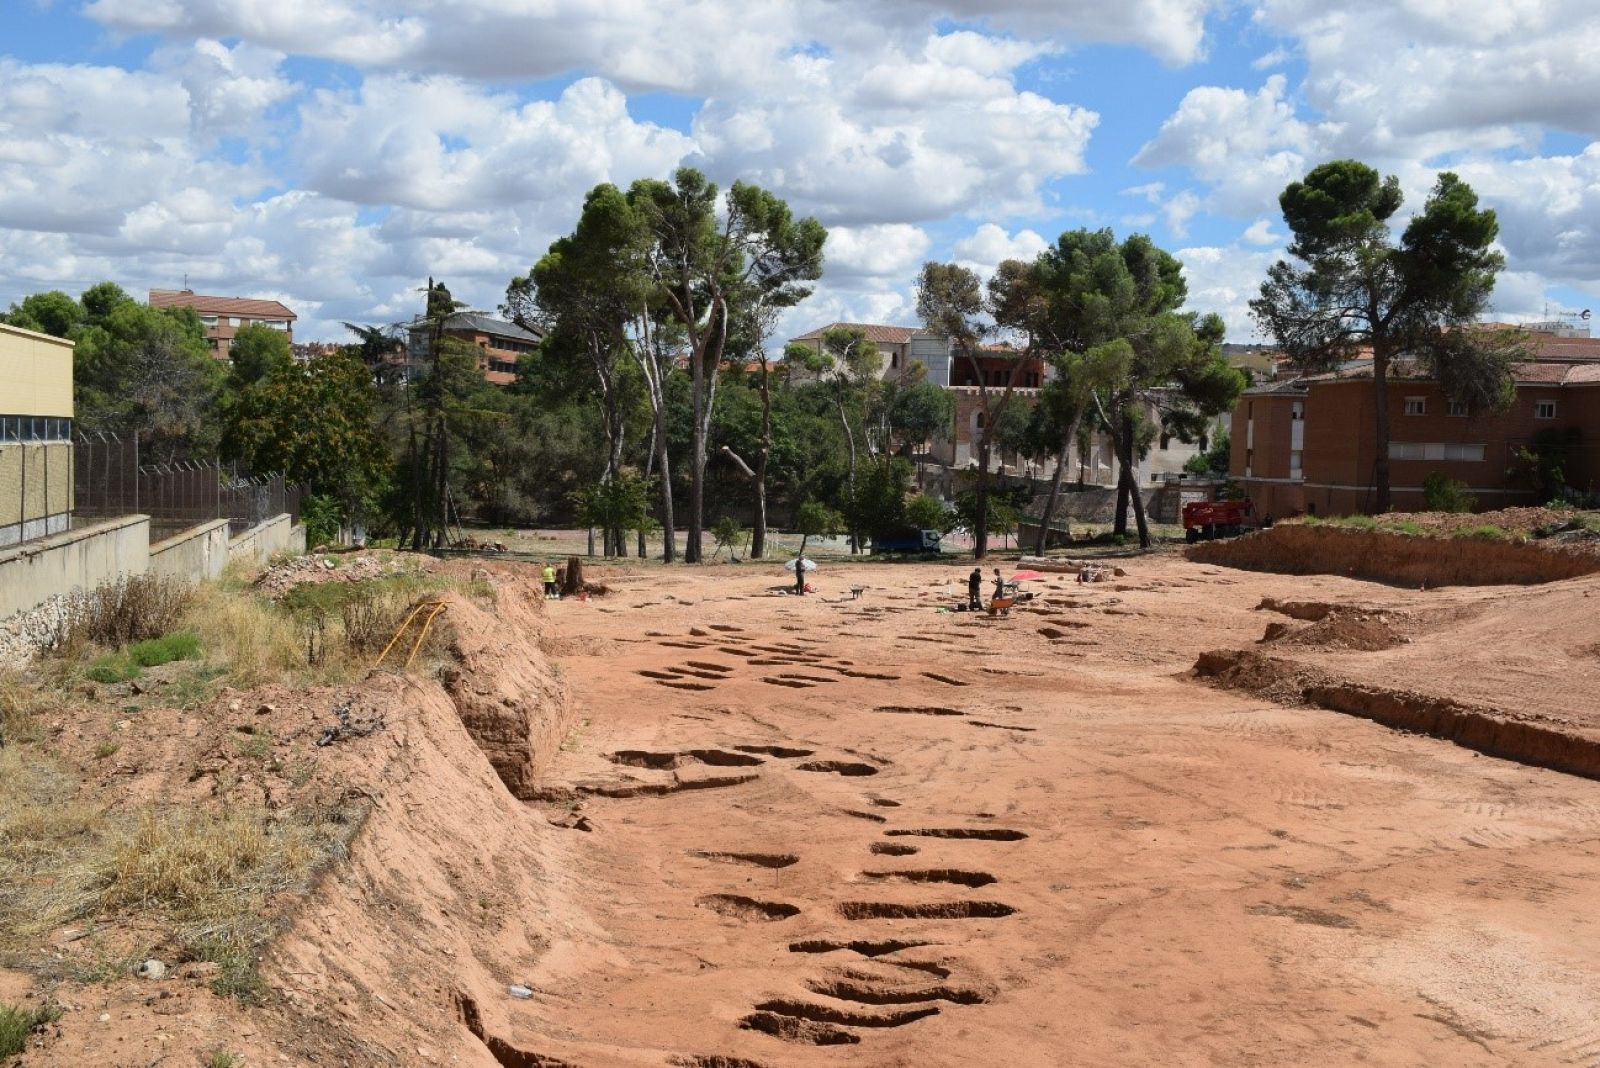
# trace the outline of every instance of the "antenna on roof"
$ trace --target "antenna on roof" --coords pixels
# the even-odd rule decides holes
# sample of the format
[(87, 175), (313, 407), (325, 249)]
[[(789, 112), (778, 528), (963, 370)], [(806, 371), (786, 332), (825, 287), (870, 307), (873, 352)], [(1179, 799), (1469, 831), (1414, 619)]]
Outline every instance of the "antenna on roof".
[(189, 289), (189, 280), (187, 272), (185, 272), (183, 278), (183, 289), (188, 292)]

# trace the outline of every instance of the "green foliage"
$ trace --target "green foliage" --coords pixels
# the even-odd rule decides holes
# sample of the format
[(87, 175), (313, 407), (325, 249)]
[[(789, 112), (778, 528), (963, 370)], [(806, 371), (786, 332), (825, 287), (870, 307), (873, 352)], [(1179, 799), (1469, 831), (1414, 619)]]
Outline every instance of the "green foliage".
[(197, 659), (200, 655), (200, 638), (195, 632), (186, 630), (174, 632), (161, 637), (135, 643), (126, 650), (129, 660), (141, 667), (153, 667), (179, 660)]
[(1229, 431), (1225, 428), (1220, 430), (1205, 451), (1189, 459), (1183, 467), (1186, 472), (1201, 475), (1213, 475), (1225, 477), (1228, 473), (1231, 455), (1231, 441)]
[(840, 513), (817, 501), (809, 500), (802, 503), (796, 511), (794, 523), (795, 532), (800, 533), (804, 538), (836, 536), (845, 529), (846, 521)]
[(62, 1009), (52, 1003), (32, 1010), (0, 1002), (0, 1058), (7, 1058), (25, 1053), (29, 1036), (60, 1019), (62, 1015)]
[(229, 357), (231, 362), (230, 385), (237, 389), (243, 388), (285, 368), (293, 362), (292, 350), (286, 333), (259, 323), (253, 323), (239, 328), (230, 344)]
[(163, 458), (182, 453), (207, 455), (215, 445), (217, 428), (211, 416), (226, 375), (220, 363), (211, 356), (198, 315), (188, 308), (153, 308), (137, 302), (112, 283), (103, 283), (85, 291), (80, 301), (82, 315), (68, 335), (74, 340), (74, 398), (78, 421), (86, 426), (121, 432), (144, 431), (151, 456)]
[(749, 540), (749, 534), (738, 522), (730, 517), (723, 516), (713, 527), (711, 532), (715, 543), (713, 558), (724, 548), (728, 549), (730, 560), (736, 560), (737, 549)]
[(1472, 512), (1476, 505), (1476, 498), (1468, 492), (1469, 487), (1465, 482), (1447, 477), (1442, 472), (1432, 472), (1425, 478), (1423, 487), (1426, 505), (1429, 511), (1456, 513)]
[(913, 472), (909, 462), (897, 457), (885, 457), (866, 465), (858, 476), (853, 490), (847, 490), (843, 511), (851, 530), (875, 538), (900, 533), (908, 527), (906, 500)]
[(649, 521), (649, 483), (635, 471), (623, 470), (610, 481), (593, 486), (577, 493), (578, 514), (585, 523), (603, 529), (617, 531), (630, 531), (638, 529)]
[(199, 636), (192, 631), (178, 631), (160, 637), (136, 642), (119, 652), (105, 655), (94, 661), (85, 673), (93, 681), (108, 684), (130, 681), (138, 677), (143, 668), (154, 667), (180, 660), (198, 659), (200, 655)]
[(301, 521), (305, 529), (307, 545), (313, 547), (329, 544), (337, 537), (344, 517), (343, 507), (337, 498), (326, 494), (307, 494), (301, 502)]
[(952, 509), (938, 499), (922, 494), (918, 494), (907, 501), (905, 507), (905, 520), (910, 528), (920, 530), (934, 530), (944, 533), (951, 532), (956, 522), (956, 516)]
[(122, 654), (109, 654), (98, 659), (90, 665), (85, 674), (91, 681), (107, 684), (121, 683), (138, 677), (141, 669)]
[(33, 294), (12, 305), (8, 313), (0, 316), (0, 321), (12, 326), (62, 338), (69, 338), (85, 319), (84, 308), (76, 299), (58, 289), (43, 293)]
[[(1015, 504), (1003, 497), (997, 496), (989, 501), (986, 515), (987, 533), (994, 535), (1014, 535), (1021, 515)], [(977, 495), (972, 491), (966, 491), (956, 495), (954, 511), (959, 525), (970, 531), (975, 531), (978, 520)]]
[(1510, 532), (1499, 526), (1491, 524), (1484, 524), (1461, 529), (1455, 533), (1455, 537), (1468, 539), (1498, 541), (1512, 540), (1513, 536)]
[(1568, 495), (1567, 468), (1581, 444), (1581, 430), (1576, 427), (1542, 429), (1535, 434), (1529, 444), (1519, 450), (1508, 473), (1517, 481), (1539, 492), (1541, 501), (1550, 501)]
[(372, 507), (391, 477), (393, 458), (374, 426), (376, 392), (366, 367), (351, 354), (335, 353), (303, 364), (291, 361), (275, 365), (264, 377), (245, 386), (227, 408), (221, 444), (224, 456), (244, 463), (254, 470), (280, 472), (291, 481), (303, 483), (312, 493), (337, 500), (343, 516), (359, 516)]
[[(1300, 368), (1327, 371), (1370, 347), (1375, 375), (1387, 380), (1391, 360), (1403, 354), (1416, 357), (1452, 398), (1481, 411), (1503, 408), (1512, 397), (1511, 367), (1523, 354), (1516, 336), (1470, 329), (1486, 306), (1505, 259), (1493, 247), (1498, 228), (1495, 212), (1479, 208), (1476, 194), (1452, 172), (1441, 173), (1421, 212), (1411, 218), (1397, 243), (1389, 226), (1403, 199), (1398, 182), (1353, 159), (1323, 163), (1286, 188), (1279, 201), (1293, 237), (1288, 251), (1296, 262), (1278, 261), (1250, 307), (1257, 321)], [(1390, 500), (1387, 423), (1381, 416), (1376, 429), (1376, 508), (1387, 511)]]
[(887, 424), (895, 439), (904, 445), (919, 445), (924, 442), (946, 436), (951, 432), (955, 409), (955, 398), (950, 392), (931, 383), (919, 381), (905, 384), (889, 383), (886, 410)]

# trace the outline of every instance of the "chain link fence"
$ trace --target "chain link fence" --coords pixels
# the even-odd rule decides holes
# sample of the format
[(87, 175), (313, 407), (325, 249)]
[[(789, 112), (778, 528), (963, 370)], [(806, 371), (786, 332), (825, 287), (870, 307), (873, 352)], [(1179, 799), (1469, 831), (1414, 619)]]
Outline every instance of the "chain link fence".
[(216, 519), (228, 519), (231, 537), (286, 511), (299, 521), (302, 493), (300, 486), (288, 484), (281, 475), (257, 476), (214, 460), (179, 460), (164, 462), (145, 462), (138, 436), (96, 431), (81, 431), (76, 439), (74, 473), (75, 515), (86, 518), (106, 518), (130, 514), (150, 515), (152, 542)]

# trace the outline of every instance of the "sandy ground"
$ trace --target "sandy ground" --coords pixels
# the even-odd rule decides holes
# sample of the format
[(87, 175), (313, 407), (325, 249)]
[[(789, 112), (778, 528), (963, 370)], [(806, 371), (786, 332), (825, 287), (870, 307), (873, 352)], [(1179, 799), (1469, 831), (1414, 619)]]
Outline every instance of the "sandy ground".
[[(1130, 562), (1128, 578), (1086, 587), (1056, 576), (1034, 583), (1036, 605), (996, 620), (935, 611), (963, 596), (965, 566), (827, 566), (818, 597), (773, 596), (781, 577), (744, 568), (604, 573), (611, 597), (551, 606), (551, 648), (580, 705), (581, 722), (548, 774), (549, 801), (529, 802), (530, 813), (566, 827), (551, 845), (569, 899), (584, 902), (602, 942), (555, 940), (528, 979), (535, 997), (506, 1003), (504, 1040), (529, 1064), (850, 1065), (1600, 1064), (1600, 783), (1508, 762), (1329, 711), (1284, 707), (1196, 683), (1186, 671), (1202, 649), (1251, 646), (1274, 615), (1253, 610), (1263, 596), (1357, 603), (1408, 615), (1409, 642), (1376, 652), (1301, 649), (1306, 658), (1360, 672), (1361, 657), (1408, 685), (1536, 706), (1544, 694), (1575, 715), (1591, 700), (1597, 623), (1557, 628), (1529, 590), (1417, 592), (1340, 579), (1266, 576), (1197, 565), (1169, 556)], [(1581, 621), (1594, 580), (1547, 587)], [(1553, 682), (1537, 663), (1555, 642), (1581, 674)], [(1496, 604), (1524, 620), (1508, 655), (1495, 635)], [(1448, 619), (1454, 639), (1424, 637)]]

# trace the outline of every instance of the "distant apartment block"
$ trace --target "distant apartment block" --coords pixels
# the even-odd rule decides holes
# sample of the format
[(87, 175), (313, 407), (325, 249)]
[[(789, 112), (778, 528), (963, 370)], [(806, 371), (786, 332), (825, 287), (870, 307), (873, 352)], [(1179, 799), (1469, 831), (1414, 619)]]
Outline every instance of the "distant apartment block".
[[(1482, 509), (1534, 503), (1537, 493), (1518, 457), (1546, 430), (1572, 436), (1563, 470), (1568, 483), (1584, 490), (1600, 485), (1600, 342), (1578, 331), (1554, 332), (1530, 328), (1527, 343), (1533, 359), (1514, 368), (1515, 397), (1504, 412), (1477, 411), (1454, 400), (1413, 361), (1402, 359), (1392, 366), (1387, 390), (1390, 439), (1388, 450), (1393, 507), (1400, 511), (1425, 509), (1424, 482), (1434, 473), (1466, 484)], [(1376, 460), (1376, 396), (1370, 359), (1360, 359), (1330, 373), (1290, 377), (1246, 390), (1235, 408), (1232, 421), (1230, 471), (1262, 514), (1281, 516), (1303, 513), (1333, 515), (1367, 512), (1374, 506)]]
[[(507, 385), (516, 381), (518, 358), (536, 351), (544, 339), (541, 333), (477, 312), (458, 312), (449, 316), (444, 325), (443, 336), (468, 343), (478, 350), (478, 367), (490, 384)], [(418, 320), (410, 325), (408, 332), (408, 363), (413, 369), (429, 358), (432, 343), (431, 330), (424, 320)]]
[(925, 368), (925, 381), (945, 387), (952, 384), (952, 362), (950, 341), (943, 336), (920, 328), (894, 325), (834, 322), (790, 339), (791, 343), (803, 344), (820, 351), (824, 334), (839, 329), (859, 330), (875, 345), (883, 360), (881, 376), (885, 378), (910, 376), (918, 366)]
[(73, 342), (0, 324), (0, 547), (69, 530), (73, 505)]
[(247, 325), (258, 324), (284, 333), (292, 343), (292, 326), (298, 316), (283, 304), (274, 300), (214, 296), (197, 294), (192, 290), (166, 290), (152, 289), (149, 293), (149, 304), (153, 307), (192, 308), (199, 316), (206, 331), (207, 341), (216, 359), (230, 360), (229, 350), (238, 330)]

